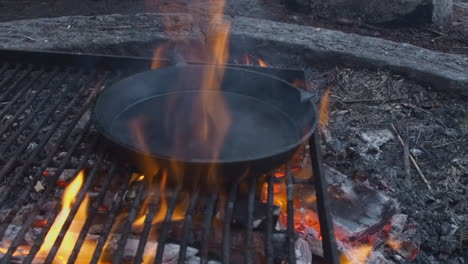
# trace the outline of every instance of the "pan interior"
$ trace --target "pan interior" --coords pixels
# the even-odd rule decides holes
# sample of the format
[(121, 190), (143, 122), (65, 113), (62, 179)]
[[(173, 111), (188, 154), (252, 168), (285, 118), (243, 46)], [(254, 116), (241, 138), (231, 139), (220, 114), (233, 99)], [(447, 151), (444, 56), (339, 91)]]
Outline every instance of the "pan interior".
[[(111, 125), (112, 134), (116, 136), (120, 143), (136, 150), (181, 161), (197, 161), (224, 162), (255, 159), (271, 155), (284, 148), (296, 143), (300, 138), (301, 134), (297, 126), (287, 115), (277, 108), (252, 97), (230, 92), (212, 92), (222, 94), (230, 114), (230, 125), (221, 150), (217, 149), (211, 144), (207, 144), (195, 137), (193, 132), (201, 121), (191, 114), (198, 91), (183, 91), (185, 92), (169, 93), (150, 97), (131, 105), (115, 116)], [(211, 126), (215, 126), (223, 121), (214, 119), (209, 121)]]

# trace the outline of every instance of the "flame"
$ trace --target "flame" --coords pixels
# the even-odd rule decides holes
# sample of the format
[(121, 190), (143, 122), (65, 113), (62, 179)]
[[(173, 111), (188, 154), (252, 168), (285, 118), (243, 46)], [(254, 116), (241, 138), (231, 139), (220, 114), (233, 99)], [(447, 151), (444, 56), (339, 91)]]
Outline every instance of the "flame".
[(244, 64), (247, 65), (251, 65), (249, 55), (248, 54), (244, 54), (243, 56), (244, 60)]
[(263, 67), (268, 67), (268, 64), (263, 60), (252, 55), (246, 54), (244, 54), (243, 57), (243, 61), (244, 65), (254, 65), (254, 63), (252, 63), (250, 58), (252, 57), (253, 59), (257, 60), (257, 62), (258, 66)]
[[(37, 258), (46, 258), (48, 254), (59, 234), (71, 210), (74, 201), (83, 184), (84, 178), (84, 171), (80, 171), (76, 178), (68, 185), (64, 192), (62, 200), (62, 207), (46, 237), (36, 257)], [(87, 212), (89, 204), (89, 197), (86, 195), (78, 210), (71, 224), (53, 261), (53, 263), (66, 263), (72, 251), (87, 217)], [(86, 240), (81, 249), (76, 263), (89, 263), (92, 257), (92, 254), (96, 245), (95, 243)]]
[[(131, 129), (133, 139), (137, 145), (141, 147), (145, 152), (151, 152), (146, 142), (146, 137), (143, 130), (148, 119), (141, 117), (129, 121), (129, 126)], [(153, 159), (148, 156), (144, 155), (142, 160), (140, 161), (148, 174), (146, 178), (142, 175), (140, 176), (136, 174), (132, 175), (132, 181), (138, 180), (142, 176), (147, 181), (149, 185), (153, 185), (154, 177), (159, 170), (159, 166)]]
[(163, 53), (165, 52), (165, 48), (164, 44), (162, 44), (158, 46), (153, 53), (153, 59), (151, 64), (151, 68), (152, 70), (160, 68), (164, 66), (162, 63), (162, 61)]
[(401, 246), (401, 242), (397, 240), (392, 239), (388, 239), (386, 242), (387, 245), (395, 251), (397, 251)]
[(367, 263), (367, 261), (372, 251), (372, 245), (368, 244), (362, 246), (353, 248), (346, 250), (344, 254), (341, 254), (340, 259), (340, 264), (363, 264)]
[(258, 59), (258, 63), (260, 67), (267, 67), (268, 66), (262, 59)]
[(320, 103), (319, 110), (319, 128), (322, 129), (326, 128), (328, 125), (329, 120), (330, 104), (330, 88), (328, 88), (324, 93), (322, 99)]
[[(19, 246), (12, 255), (13, 256), (26, 256), (28, 255), (30, 250), (29, 246)], [(0, 254), (7, 254), (8, 250), (8, 248), (10, 245), (10, 243), (2, 243), (4, 244), (2, 245), (6, 247), (0, 247)]]
[[(168, 209), (168, 204), (165, 192), (166, 192), (167, 175), (167, 171), (164, 171), (159, 187), (159, 194), (161, 195), (159, 203), (160, 206), (157, 212), (152, 221), (152, 225), (160, 223), (164, 220)], [(156, 199), (154, 192), (147, 197), (141, 207), (143, 212), (143, 214), (132, 223), (134, 229), (139, 229), (143, 228), (147, 213), (148, 213), (149, 207), (152, 201)], [(179, 203), (174, 210), (172, 217), (172, 221), (176, 221), (184, 219), (185, 215), (184, 213), (187, 208), (187, 203)]]

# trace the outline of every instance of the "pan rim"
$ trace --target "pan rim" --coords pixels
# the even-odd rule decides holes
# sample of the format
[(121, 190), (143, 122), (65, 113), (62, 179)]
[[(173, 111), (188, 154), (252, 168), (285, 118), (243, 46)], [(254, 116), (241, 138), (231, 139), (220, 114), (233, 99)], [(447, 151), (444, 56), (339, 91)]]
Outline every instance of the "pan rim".
[[(149, 70), (133, 74), (125, 78), (118, 81), (112, 85), (102, 90), (98, 96), (91, 113), (94, 126), (99, 133), (109, 141), (137, 154), (151, 157), (158, 160), (174, 161), (178, 162), (196, 164), (232, 164), (246, 162), (252, 162), (273, 157), (290, 151), (307, 141), (317, 128), (317, 105), (310, 100), (304, 100), (303, 103), (308, 103), (312, 111), (309, 130), (305, 132), (301, 132), (301, 137), (293, 143), (287, 145), (277, 149), (274, 151), (265, 152), (254, 155), (244, 155), (243, 158), (218, 159), (186, 158), (178, 158), (159, 154), (145, 151), (140, 148), (123, 143), (114, 136), (106, 129), (101, 124), (97, 111), (100, 101), (105, 93), (110, 93), (113, 87), (115, 87), (122, 83), (130, 81), (142, 75), (148, 74), (155, 71), (162, 71), (179, 70), (182, 68), (203, 68), (204, 65), (177, 65), (153, 70)], [(246, 69), (242, 69), (237, 67), (232, 67), (220, 65), (219, 67), (224, 67), (226, 71), (240, 71), (258, 75), (275, 80), (290, 88), (295, 90), (301, 94), (311, 94), (308, 92), (300, 89), (288, 82), (275, 76), (268, 74)], [(267, 104), (273, 107), (277, 108), (275, 105)], [(227, 92), (219, 91), (225, 93)]]

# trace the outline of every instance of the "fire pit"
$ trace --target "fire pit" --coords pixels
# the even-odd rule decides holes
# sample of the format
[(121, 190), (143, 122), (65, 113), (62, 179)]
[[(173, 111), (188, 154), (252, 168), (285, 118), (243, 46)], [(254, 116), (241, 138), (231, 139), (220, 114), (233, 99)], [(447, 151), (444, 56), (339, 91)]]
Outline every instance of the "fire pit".
[[(17, 51), (1, 51), (1, 64), (2, 109), (3, 117), (1, 155), (3, 164), (0, 179), (7, 184), (2, 185), (0, 209), (2, 213), (0, 228), (1, 263), (48, 263), (61, 261), (70, 263), (143, 262), (166, 263), (192, 261), (206, 263), (224, 262), (271, 263), (284, 260), (294, 264), (296, 260), (307, 261), (310, 255), (301, 250), (294, 223), (294, 184), (300, 181), (316, 188), (318, 213), (325, 258), (329, 263), (338, 263), (331, 220), (328, 216), (329, 206), (321, 163), (317, 133), (310, 138), (310, 153), (314, 175), (310, 180), (293, 177), (291, 162), (282, 175), (269, 173), (261, 177), (249, 177), (242, 181), (236, 181), (225, 190), (215, 186), (206, 194), (196, 187), (189, 193), (180, 188), (164, 189), (168, 176), (163, 173), (156, 174), (154, 180), (156, 188), (149, 188), (144, 176), (133, 172), (131, 167), (115, 160), (109, 154), (113, 150), (95, 134), (87, 114), (99, 91), (120, 79), (148, 67), (153, 61), (135, 58), (106, 57)], [(301, 78), (300, 71), (247, 67), (251, 70), (272, 74), (291, 82)], [(286, 186), (284, 211), (276, 204), (275, 187)], [(132, 65), (131, 71), (118, 65)]]

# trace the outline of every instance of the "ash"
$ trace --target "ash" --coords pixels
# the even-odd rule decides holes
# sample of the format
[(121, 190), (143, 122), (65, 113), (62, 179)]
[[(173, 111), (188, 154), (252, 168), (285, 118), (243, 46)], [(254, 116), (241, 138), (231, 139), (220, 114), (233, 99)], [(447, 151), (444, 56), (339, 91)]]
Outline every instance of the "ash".
[[(468, 122), (467, 103), (453, 95), (433, 92), (430, 87), (425, 87), (411, 82), (400, 76), (383, 72), (357, 71), (345, 68), (337, 68), (327, 71), (307, 70), (308, 78), (315, 89), (331, 88), (330, 120), (323, 147), (324, 162), (356, 180), (382, 192), (398, 201), (401, 213), (409, 216), (407, 225), (413, 225), (416, 231), (411, 240), (419, 245), (419, 254), (412, 263), (442, 263), (459, 264), (468, 262), (468, 250), (462, 234), (468, 225), (468, 151)], [(409, 146), (406, 154), (392, 126), (394, 126), (405, 144)], [(416, 170), (409, 156), (412, 156), (421, 170), (421, 174)], [(392, 259), (397, 263), (405, 263), (396, 254)], [(426, 184), (420, 174), (428, 180)]]

